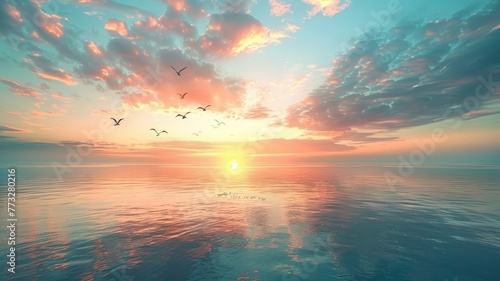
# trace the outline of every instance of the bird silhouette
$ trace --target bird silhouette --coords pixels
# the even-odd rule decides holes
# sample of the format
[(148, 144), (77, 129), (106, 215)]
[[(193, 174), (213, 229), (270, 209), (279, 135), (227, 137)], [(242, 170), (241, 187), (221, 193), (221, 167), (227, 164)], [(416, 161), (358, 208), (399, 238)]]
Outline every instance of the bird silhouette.
[(119, 126), (120, 124), (120, 123), (124, 118), (119, 119), (118, 121), (114, 118), (109, 118), (111, 119), (115, 122), (114, 126)]
[(157, 132), (157, 130), (153, 128), (149, 129), (153, 131), (157, 134), (158, 137), (162, 132), (163, 134), (163, 132), (168, 134), (168, 132), (164, 130), (160, 132)]
[(177, 95), (178, 95), (182, 98), (180, 99), (184, 99), (184, 98), (188, 93), (187, 92), (181, 95), (180, 93), (177, 93)]
[(206, 111), (207, 108), (211, 106), (212, 105), (208, 105), (205, 107), (198, 107), (198, 109), (203, 109), (201, 110)]
[(183, 118), (181, 119), (186, 119), (187, 117), (185, 116), (191, 112), (188, 112), (183, 115), (181, 114), (177, 114), (176, 117), (176, 118), (180, 116)]
[(176, 72), (178, 76), (181, 76), (181, 72), (187, 68), (187, 66), (183, 68), (178, 71), (173, 67), (171, 66), (172, 69)]
[(219, 126), (222, 124), (226, 125), (225, 124), (224, 122), (220, 122), (216, 119), (213, 119), (218, 123), (218, 127)]

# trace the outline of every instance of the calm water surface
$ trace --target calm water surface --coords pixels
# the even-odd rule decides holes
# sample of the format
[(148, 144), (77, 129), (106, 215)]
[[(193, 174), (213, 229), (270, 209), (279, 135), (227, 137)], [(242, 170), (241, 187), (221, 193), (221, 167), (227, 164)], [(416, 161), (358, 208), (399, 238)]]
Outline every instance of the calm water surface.
[[(345, 167), (315, 167), (249, 168), (229, 177), (216, 175), (220, 170), (210, 168), (161, 166), (161, 165), (81, 166), (60, 182), (51, 167), (29, 166), (17, 167), (17, 229), (16, 274), (10, 274), (5, 268), (0, 275), (0, 280), (97, 280), (170, 280), (294, 280), (428, 280), (433, 281), (500, 280), (500, 169), (479, 167), (419, 168), (414, 174), (392, 188), (388, 186), (383, 172), (394, 168), (361, 166)], [(2, 242), (0, 247), (5, 265), (7, 249), (5, 226), (1, 228)], [(2, 208), (0, 217), (6, 225), (6, 192), (2, 192), (0, 201)], [(1, 182), (6, 186), (6, 171)]]

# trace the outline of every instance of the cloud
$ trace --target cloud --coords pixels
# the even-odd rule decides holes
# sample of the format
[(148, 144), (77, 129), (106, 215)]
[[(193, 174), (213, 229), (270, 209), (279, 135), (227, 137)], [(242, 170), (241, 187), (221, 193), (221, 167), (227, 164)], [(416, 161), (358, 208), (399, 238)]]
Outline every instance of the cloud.
[(191, 23), (188, 16), (184, 13), (176, 11), (172, 9), (167, 9), (162, 16), (156, 17), (151, 16), (135, 22), (129, 29), (130, 31), (130, 36), (138, 40), (148, 41), (149, 43), (157, 46), (157, 48), (163, 48), (166, 46), (182, 48), (184, 49), (184, 45), (189, 42), (193, 42), (197, 39), (198, 33), (196, 26)]
[(6, 35), (10, 35), (11, 33), (16, 34), (21, 34), (21, 30), (20, 26), (22, 26), (24, 21), (20, 12), (15, 6), (7, 3), (7, 1), (2, 1), (0, 4), (0, 34)]
[(73, 85), (78, 84), (72, 80), (72, 76), (61, 69), (59, 69), (54, 71), (54, 73), (50, 73), (36, 72), (36, 73), (40, 78), (59, 81), (68, 85)]
[(0, 125), (0, 132), (17, 133), (27, 133), (32, 132), (29, 130), (16, 128), (2, 125)]
[(23, 114), (19, 112), (15, 112), (7, 111), (6, 113), (13, 116), (20, 117), (22, 118)]
[(207, 15), (207, 11), (211, 6), (210, 1), (200, 0), (164, 0), (168, 6), (168, 10), (174, 11), (177, 13), (183, 13), (187, 15), (192, 18), (201, 18)]
[[(289, 126), (315, 131), (334, 132), (370, 130), (381, 132), (417, 126), (441, 121), (447, 118), (462, 116), (478, 117), (488, 114), (494, 114), (495, 110), (481, 110), (484, 106), (498, 105), (500, 98), (497, 93), (500, 89), (499, 75), (500, 56), (495, 47), (500, 44), (500, 30), (495, 28), (498, 24), (497, 14), (500, 10), (500, 4), (489, 5), (481, 12), (467, 16), (458, 14), (450, 18), (429, 22), (402, 23), (386, 33), (382, 33), (370, 39), (363, 38), (355, 42), (353, 47), (334, 60), (327, 80), (303, 100), (290, 108), (285, 123)], [(482, 99), (477, 106), (468, 100), (476, 95), (479, 86)], [(483, 77), (482, 83), (477, 77)]]
[(113, 34), (117, 34), (121, 36), (127, 36), (128, 34), (128, 29), (126, 23), (122, 21), (115, 19), (108, 19), (105, 24), (104, 29)]
[(213, 14), (210, 19), (207, 30), (197, 41), (197, 49), (203, 54), (207, 55), (214, 54), (222, 57), (229, 56), (251, 52), (264, 47), (270, 44), (279, 44), (281, 39), (288, 36), (282, 31), (272, 31), (264, 26), (256, 19), (252, 15), (241, 13), (224, 13), (222, 14)]
[[(177, 36), (187, 41), (196, 35), (196, 28), (192, 26), (179, 15), (168, 11), (158, 18), (148, 17), (141, 21), (136, 21), (128, 31), (128, 37), (111, 38), (104, 48), (91, 41), (85, 41), (84, 48), (86, 55), (84, 60), (78, 60), (82, 64), (76, 67), (76, 75), (86, 83), (104, 82), (108, 89), (121, 91), (120, 96), (124, 104), (135, 108), (149, 106), (157, 110), (163, 109), (170, 110), (179, 106), (177, 93), (189, 91), (189, 99), (185, 100), (186, 105), (197, 106), (211, 104), (211, 111), (222, 111), (241, 106), (246, 84), (243, 79), (221, 77), (217, 72), (213, 64), (199, 61), (197, 53), (186, 53), (173, 46), (165, 45), (163, 39), (168, 36)], [(185, 66), (189, 66), (181, 77), (177, 76), (171, 67), (179, 69)], [(102, 85), (95, 86), (102, 89)]]
[(48, 127), (42, 124), (32, 122), (28, 121), (24, 121), (23, 123), (33, 127), (37, 127), (45, 129)]
[(61, 23), (61, 17), (57, 15), (53, 14), (48, 14), (44, 12), (40, 9), (33, 19), (34, 23), (40, 28), (48, 34), (56, 38), (60, 38), (63, 36), (64, 32), (64, 28), (62, 24)]
[[(31, 21), (42, 9), (39, 3), (31, 1), (16, 2), (15, 7), (20, 13), (24, 22), (30, 22), (21, 29), (14, 18), (10, 17), (5, 5), (1, 6), (6, 17), (28, 48), (28, 54), (25, 61), (39, 78), (59, 81), (69, 85), (75, 85), (78, 78), (84, 84), (94, 84), (99, 91), (120, 91), (120, 98), (126, 105), (135, 107), (148, 106), (158, 110), (171, 110), (179, 107), (176, 93), (190, 91), (190, 96), (185, 105), (197, 106), (211, 104), (211, 111), (228, 112), (243, 105), (242, 101), (245, 97), (247, 82), (243, 79), (221, 76), (216, 70), (214, 64), (199, 60), (205, 55), (246, 53), (273, 43), (279, 43), (280, 39), (286, 36), (283, 31), (271, 31), (250, 15), (244, 13), (240, 19), (237, 15), (213, 14), (208, 26), (223, 25), (221, 32), (205, 32), (205, 40), (227, 40), (221, 43), (222, 49), (218, 50), (215, 46), (206, 50), (195, 47), (199, 41), (198, 31), (191, 18), (206, 12), (221, 9), (235, 11), (247, 12), (253, 1), (229, 1), (226, 6), (218, 6), (221, 2), (212, 2), (191, 0), (167, 1), (168, 8), (160, 17), (142, 13), (142, 19), (130, 24), (115, 18), (105, 20), (104, 29), (118, 36), (105, 41), (96, 39), (82, 41), (84, 32), (76, 26), (62, 27), (61, 32), (57, 31), (57, 24), (63, 22), (63, 18), (45, 13), (42, 18), (54, 26), (49, 28)], [(80, 0), (75, 5), (89, 5), (96, 9), (101, 8), (118, 11), (122, 8), (137, 15), (135, 7), (119, 5), (116, 1)], [(38, 92), (16, 85), (16, 93), (35, 96)], [(180, 78), (172, 71), (171, 66), (178, 68), (189, 66)], [(39, 42), (43, 42), (48, 48), (42, 48)], [(46, 115), (35, 113), (37, 117)], [(33, 40), (35, 35), (39, 40)]]
[(121, 115), (125, 113), (125, 110), (119, 110), (101, 109), (94, 109), (92, 112), (92, 114), (97, 115), (108, 115), (106, 116), (113, 115)]
[(270, 15), (277, 16), (281, 16), (287, 13), (292, 13), (291, 9), (290, 11), (291, 4), (288, 4), (282, 3), (277, 0), (269, 0), (269, 4), (271, 5)]
[[(133, 107), (138, 107), (142, 105), (148, 105), (154, 108), (161, 109), (167, 109), (179, 106), (179, 98), (176, 93), (181, 93), (188, 92), (188, 96), (183, 102), (183, 104), (197, 106), (211, 104), (211, 110), (218, 112), (229, 110), (234, 107), (239, 107), (245, 94), (245, 84), (244, 80), (219, 77), (213, 65), (205, 62), (200, 63), (195, 59), (188, 56), (179, 50), (174, 50), (162, 49), (153, 57), (148, 57), (149, 61), (146, 65), (136, 64), (134, 65), (130, 64), (132, 70), (135, 75), (137, 88), (143, 90), (139, 92), (135, 91), (121, 96), (125, 103)], [(171, 69), (172, 66), (178, 69), (186, 66), (189, 67), (184, 71), (180, 77)], [(153, 64), (153, 62), (157, 63), (157, 67)], [(153, 79), (158, 75), (157, 79)]]
[(299, 30), (301, 28), (296, 25), (289, 23), (283, 28), (287, 31), (293, 33)]
[(85, 44), (86, 49), (89, 54), (94, 57), (100, 57), (104, 55), (103, 49), (93, 42), (91, 41), (86, 41)]
[(36, 90), (28, 86), (22, 84), (18, 82), (2, 78), (0, 78), (0, 81), (6, 85), (10, 87), (11, 92), (23, 96), (32, 97), (36, 99), (41, 100), (41, 94)]
[(21, 25), (17, 25), (9, 30), (18, 36), (10, 41), (15, 41), (13, 47), (23, 47), (29, 52), (40, 54), (44, 56), (50, 53), (46, 48), (41, 48), (36, 42), (42, 42), (51, 47), (57, 52), (59, 62), (82, 62), (86, 60), (85, 55), (80, 52), (81, 48), (81, 42), (80, 37), (81, 33), (77, 26), (72, 26), (72, 28), (64, 28), (61, 22), (62, 18), (58, 15), (45, 13), (42, 9), (41, 4), (35, 1), (18, 1), (15, 4), (21, 15), (25, 24)]
[(182, 15), (184, 14), (171, 12), (170, 10), (167, 10), (164, 15), (160, 16), (157, 22), (157, 24), (160, 28), (162, 32), (166, 32), (167, 33), (172, 32), (180, 36), (186, 40), (195, 38), (197, 34), (197, 30), (195, 26), (188, 22)]
[(10, 16), (11, 19), (15, 20), (18, 24), (22, 24), (23, 22), (22, 16), (21, 15), (19, 11), (16, 7), (6, 3), (5, 1), (2, 6), (2, 10), (6, 12), (6, 14)]
[(153, 15), (149, 12), (144, 10), (137, 7), (120, 3), (114, 0), (78, 0), (74, 2), (79, 5), (85, 6), (89, 6), (95, 8), (109, 10), (124, 13), (128, 15), (140, 16), (144, 17)]
[(215, 0), (214, 14), (221, 13), (243, 13), (247, 14), (250, 13), (251, 6), (257, 2), (254, 0)]
[(59, 93), (54, 93), (51, 95), (53, 99), (64, 102), (69, 102), (73, 100), (72, 98), (65, 97)]
[(53, 111), (39, 111), (33, 110), (29, 113), (32, 118), (41, 119), (45, 119), (46, 116), (60, 116), (63, 114)]
[(36, 53), (28, 56), (27, 60), (33, 63), (37, 68), (34, 72), (40, 77), (44, 79), (53, 80), (59, 81), (68, 85), (74, 85), (77, 83), (73, 79), (72, 75), (71, 75), (64, 70), (59, 68), (54, 68), (53, 61), (45, 57), (40, 54)]
[(308, 13), (308, 16), (311, 17), (321, 12), (324, 16), (332, 16), (345, 9), (349, 6), (351, 1), (349, 0), (303, 0), (304, 3), (314, 6), (313, 7)]
[(270, 115), (270, 111), (268, 108), (261, 106), (256, 106), (258, 107), (254, 107), (247, 110), (243, 116), (243, 119), (259, 119), (268, 118)]

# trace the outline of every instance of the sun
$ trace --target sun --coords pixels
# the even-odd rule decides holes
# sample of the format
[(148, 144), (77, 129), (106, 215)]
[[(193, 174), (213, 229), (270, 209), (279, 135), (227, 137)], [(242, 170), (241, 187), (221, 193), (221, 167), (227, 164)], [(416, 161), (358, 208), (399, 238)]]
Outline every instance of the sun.
[(236, 171), (238, 168), (238, 162), (235, 160), (234, 159), (231, 165), (231, 170)]

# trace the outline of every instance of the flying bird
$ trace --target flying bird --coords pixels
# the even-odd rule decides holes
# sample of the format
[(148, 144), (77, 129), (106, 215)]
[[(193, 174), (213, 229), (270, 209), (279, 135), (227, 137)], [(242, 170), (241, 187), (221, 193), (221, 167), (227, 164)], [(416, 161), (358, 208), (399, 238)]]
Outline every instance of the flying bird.
[(119, 119), (118, 121), (114, 118), (109, 118), (111, 119), (115, 122), (114, 126), (119, 126), (120, 124), (120, 123), (124, 118)]
[(216, 119), (213, 119), (218, 123), (219, 126), (222, 124), (226, 125), (225, 124), (224, 122), (220, 122)]
[(180, 116), (183, 118), (181, 119), (186, 119), (187, 117), (185, 116), (191, 112), (188, 112), (183, 115), (181, 114), (177, 114), (176, 117), (176, 118)]
[(182, 98), (180, 99), (184, 99), (184, 98), (188, 93), (187, 92), (181, 95), (180, 93), (177, 93), (177, 95), (178, 95)]
[(164, 130), (160, 132), (157, 132), (157, 130), (153, 128), (149, 129), (153, 131), (157, 134), (158, 137), (162, 132), (163, 134), (163, 132), (168, 134), (168, 132)]
[(211, 106), (212, 105), (208, 105), (205, 107), (198, 107), (198, 109), (203, 109), (201, 110), (206, 111), (207, 108)]
[(178, 71), (173, 67), (171, 66), (172, 69), (176, 72), (178, 76), (181, 76), (181, 72), (187, 68), (187, 66)]

